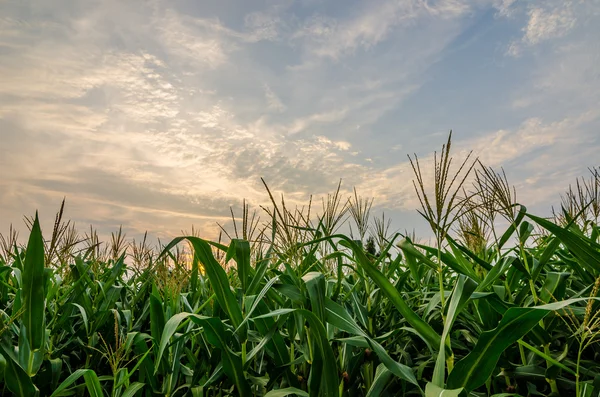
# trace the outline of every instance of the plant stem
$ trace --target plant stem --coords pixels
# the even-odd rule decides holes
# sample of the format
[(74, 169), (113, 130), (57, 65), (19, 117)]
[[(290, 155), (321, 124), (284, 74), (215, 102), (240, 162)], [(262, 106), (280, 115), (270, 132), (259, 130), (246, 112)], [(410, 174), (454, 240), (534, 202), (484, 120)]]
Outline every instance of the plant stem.
[(581, 357), (583, 349), (583, 338), (580, 342), (577, 356), (576, 369), (576, 397), (580, 397), (580, 365)]
[(440, 294), (441, 310), (441, 315), (443, 322), (444, 327), (445, 325), (445, 316), (444, 312), (445, 302), (444, 286), (443, 279), (443, 267), (441, 259), (441, 236), (439, 230), (436, 236), (437, 240), (437, 256), (439, 268), (438, 275), (439, 290)]
[(247, 348), (247, 341), (244, 341), (241, 346), (242, 349), (241, 354), (242, 360), (242, 364), (243, 366), (246, 362)]

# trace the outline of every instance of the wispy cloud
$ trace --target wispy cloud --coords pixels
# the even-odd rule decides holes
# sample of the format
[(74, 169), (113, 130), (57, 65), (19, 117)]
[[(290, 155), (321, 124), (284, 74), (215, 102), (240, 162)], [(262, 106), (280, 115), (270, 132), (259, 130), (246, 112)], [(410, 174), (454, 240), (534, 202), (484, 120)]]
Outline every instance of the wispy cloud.
[(246, 14), (244, 18), (244, 25), (248, 33), (244, 36), (246, 40), (251, 41), (262, 41), (260, 40), (275, 41), (281, 39), (283, 34), (287, 31), (288, 27), (284, 19), (279, 15), (285, 7), (280, 6), (278, 7), (272, 7), (264, 11), (256, 11)]
[(575, 25), (577, 19), (573, 11), (573, 6), (571, 0), (557, 3), (550, 2), (551, 5), (541, 6), (531, 6), (528, 12), (528, 21), (527, 26), (523, 28), (523, 37), (519, 40), (514, 42), (509, 46), (508, 53), (513, 56), (519, 56), (524, 49), (548, 40), (565, 36), (572, 30)]
[[(546, 172), (561, 181), (589, 165), (584, 157), (600, 144), (592, 131), (599, 125), (595, 108), (598, 100), (597, 43), (593, 4), (467, 0), (344, 2), (344, 7), (332, 7), (320, 2), (286, 2), (265, 7), (261, 2), (239, 2), (238, 7), (175, 3), (158, 0), (147, 3), (84, 2), (79, 4), (8, 1), (0, 3), (0, 132), (2, 140), (0, 147), (0, 219), (14, 223), (37, 208), (50, 214), (66, 194), (74, 220), (97, 223), (106, 228), (123, 223), (133, 230), (158, 229), (158, 234), (176, 233), (194, 223), (212, 234), (212, 222), (228, 217), (228, 207), (246, 197), (254, 204), (268, 201), (259, 178), (264, 177), (273, 189), (287, 194), (291, 204), (303, 202), (310, 194), (327, 194), (342, 177), (348, 190), (353, 184), (398, 215), (415, 206), (406, 151), (428, 154), (444, 140), (443, 132), (459, 121), (465, 128), (454, 133), (458, 150), (473, 149), (492, 166), (510, 165), (525, 170), (515, 182), (539, 190), (552, 184), (532, 159), (548, 162)], [(549, 47), (527, 58), (500, 57), (485, 50), (504, 49), (513, 43), (522, 55), (526, 49)], [(508, 83), (494, 83), (506, 74), (513, 76)], [(483, 129), (479, 118), (489, 117)], [(559, 154), (562, 161), (548, 161)]]
[[(490, 166), (498, 170), (502, 167), (506, 169), (513, 183), (518, 185), (524, 203), (532, 204), (547, 203), (548, 197), (532, 194), (532, 187), (537, 192), (546, 188), (549, 195), (561, 192), (569, 181), (576, 177), (581, 168), (577, 167), (567, 168), (569, 164), (577, 164), (578, 159), (582, 157), (591, 159), (589, 147), (597, 147), (598, 139), (591, 128), (600, 121), (600, 113), (597, 109), (557, 121), (547, 122), (537, 118), (528, 119), (515, 129), (487, 132), (475, 138), (454, 140), (453, 151), (458, 163), (471, 151), (485, 166)], [(415, 178), (409, 161), (405, 160), (386, 169), (380, 170), (370, 170), (368, 178), (363, 179), (359, 185), (362, 190), (376, 198), (380, 205), (397, 210), (410, 210), (418, 208), (419, 204), (411, 181)], [(419, 156), (427, 187), (431, 187), (434, 180), (432, 155)], [(572, 135), (578, 136), (580, 140), (575, 141), (571, 139)], [(583, 141), (587, 144), (585, 148), (580, 147)], [(555, 181), (563, 183), (552, 183), (551, 174)], [(437, 145), (429, 150), (437, 150)]]
[(304, 44), (309, 53), (318, 57), (328, 58), (336, 60), (345, 55), (353, 54), (358, 50), (368, 50), (389, 38), (397, 27), (414, 25), (419, 19), (433, 16), (450, 19), (459, 17), (469, 11), (471, 7), (468, 2), (459, 0), (443, 0), (430, 3), (416, 0), (404, 0), (400, 1), (377, 1), (356, 9), (351, 18), (341, 20), (337, 18), (320, 14), (316, 14), (307, 19), (293, 37), (304, 40)]
[(231, 38), (239, 35), (224, 27), (218, 19), (208, 19), (194, 18), (181, 15), (167, 8), (165, 17), (159, 17), (158, 28), (165, 51), (189, 62), (194, 66), (205, 65), (213, 69), (217, 68), (227, 62), (230, 53), (236, 50), (237, 45)]
[(512, 15), (514, 11), (514, 7), (512, 6), (518, 1), (516, 0), (496, 0), (493, 2), (493, 6), (498, 10), (498, 14), (501, 16), (510, 16)]
[(287, 107), (283, 103), (276, 93), (272, 91), (272, 90), (269, 86), (265, 84), (264, 88), (266, 101), (267, 103), (267, 108), (272, 111), (281, 112), (285, 111)]

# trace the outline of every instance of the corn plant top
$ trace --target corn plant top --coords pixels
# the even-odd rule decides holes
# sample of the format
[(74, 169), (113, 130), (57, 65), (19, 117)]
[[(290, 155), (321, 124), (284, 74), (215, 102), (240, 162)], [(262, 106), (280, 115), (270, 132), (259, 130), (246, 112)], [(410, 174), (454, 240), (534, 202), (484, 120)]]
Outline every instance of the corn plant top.
[[(14, 232), (0, 239), (0, 395), (5, 396), (332, 396), (598, 396), (600, 392), (600, 254), (598, 214), (598, 171), (593, 174), (585, 201), (568, 195), (560, 213), (552, 220), (537, 217), (515, 202), (501, 175), (488, 168), (480, 168), (474, 183), (484, 190), (461, 200), (461, 214), (447, 216), (435, 209), (446, 200), (426, 200), (426, 189), (418, 190), (424, 205), (422, 212), (433, 228), (436, 244), (419, 244), (413, 236), (390, 233), (384, 217), (366, 227), (372, 202), (356, 195), (344, 204), (339, 190), (324, 203), (323, 214), (315, 221), (303, 210), (290, 210), (273, 200), (268, 221), (260, 225), (245, 205), (242, 224), (225, 244), (190, 235), (180, 237), (154, 250), (143, 241), (127, 244), (121, 231), (113, 235), (112, 244), (103, 246), (92, 231), (82, 243), (73, 229), (62, 220), (62, 207), (50, 239), (43, 238), (37, 216), (31, 219), (28, 244), (19, 247)], [(354, 237), (336, 232), (348, 213), (360, 235)], [(500, 230), (493, 225), (495, 216), (506, 217), (510, 226)]]

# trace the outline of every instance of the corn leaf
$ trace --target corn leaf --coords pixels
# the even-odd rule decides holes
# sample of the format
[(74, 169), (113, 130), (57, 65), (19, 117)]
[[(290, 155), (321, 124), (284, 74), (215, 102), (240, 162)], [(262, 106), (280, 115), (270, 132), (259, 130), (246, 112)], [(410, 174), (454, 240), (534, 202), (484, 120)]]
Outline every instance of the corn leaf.
[(45, 257), (44, 248), (44, 244), (37, 213), (32, 227), (27, 247), (22, 277), (23, 281), (22, 291), (23, 297), (23, 311), (22, 320), (26, 330), (27, 339), (33, 351), (43, 348), (45, 338), (45, 304), (44, 281), (44, 263)]

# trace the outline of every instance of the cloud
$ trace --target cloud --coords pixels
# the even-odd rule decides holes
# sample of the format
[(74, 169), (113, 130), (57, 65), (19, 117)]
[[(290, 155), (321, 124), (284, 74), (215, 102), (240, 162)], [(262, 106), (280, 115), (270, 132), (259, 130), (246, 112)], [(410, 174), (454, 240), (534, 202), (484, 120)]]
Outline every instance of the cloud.
[(539, 118), (530, 118), (526, 120), (514, 131), (502, 130), (498, 131), (493, 134), (488, 134), (476, 140), (469, 142), (469, 146), (476, 152), (483, 163), (492, 166), (498, 167), (544, 148), (548, 148), (547, 152), (551, 152), (555, 146), (564, 147), (569, 145), (570, 135), (574, 133), (579, 137), (579, 141), (571, 144), (580, 145), (582, 141), (589, 137), (591, 132), (589, 127), (600, 117), (600, 110), (591, 110), (556, 121), (546, 122)]
[(269, 86), (265, 84), (264, 88), (266, 101), (267, 101), (267, 108), (273, 111), (278, 112), (284, 112), (287, 108), (283, 103), (279, 97), (272, 90)]
[(505, 17), (510, 16), (512, 15), (514, 11), (514, 7), (512, 6), (518, 1), (516, 0), (496, 0), (493, 2), (493, 6), (498, 10), (498, 14)]
[(346, 117), (347, 113), (347, 109), (342, 108), (340, 109), (335, 109), (318, 113), (312, 114), (308, 116), (296, 119), (291, 124), (287, 129), (287, 133), (292, 135), (304, 131), (315, 124), (330, 124), (341, 121)]
[(244, 44), (265, 41), (275, 41), (280, 39), (283, 31), (287, 29), (286, 24), (279, 15), (286, 9), (285, 5), (278, 5), (264, 11), (255, 11), (245, 14), (243, 28), (235, 29), (227, 26), (217, 17), (208, 18), (185, 15), (167, 7), (159, 6), (160, 13), (164, 15), (154, 17), (160, 36), (165, 51), (194, 65), (205, 65), (212, 69), (222, 66), (229, 61), (233, 53), (241, 49)]
[(541, 8), (532, 8), (529, 13), (530, 18), (525, 33), (524, 40), (527, 44), (534, 45), (544, 40), (552, 38), (561, 37), (565, 35), (572, 29), (575, 24), (576, 20), (570, 7), (567, 4), (565, 7), (547, 11)]
[(303, 27), (295, 36), (307, 39), (307, 46), (309, 51), (318, 57), (337, 59), (358, 49), (368, 49), (385, 39), (392, 29), (403, 20), (408, 20), (416, 17), (416, 6), (410, 2), (400, 2), (382, 1), (376, 7), (371, 7), (366, 11), (359, 12), (354, 18), (341, 22), (334, 18), (316, 15), (307, 20)]
[(349, 151), (352, 146), (349, 142), (343, 141), (332, 141), (326, 137), (320, 136), (318, 137), (317, 138), (317, 142), (335, 149), (343, 151)]
[(165, 51), (188, 61), (194, 65), (201, 64), (213, 69), (222, 65), (227, 61), (229, 56), (236, 48), (235, 42), (228, 40), (229, 36), (237, 36), (223, 26), (218, 19), (191, 18), (167, 9), (165, 17), (161, 17), (158, 29)]
[[(52, 214), (66, 193), (70, 214), (81, 223), (93, 222), (107, 228), (123, 223), (133, 230), (155, 229), (164, 236), (195, 224), (210, 233), (216, 232), (211, 222), (228, 218), (228, 206), (247, 198), (253, 204), (269, 203), (260, 180), (262, 176), (276, 193), (285, 192), (289, 205), (303, 204), (310, 195), (326, 195), (343, 177), (345, 190), (355, 185), (376, 197), (376, 203), (397, 212), (415, 208), (411, 171), (402, 151), (430, 153), (444, 140), (439, 131), (459, 121), (465, 126), (455, 137), (458, 151), (474, 148), (491, 165), (508, 165), (528, 170), (516, 178), (525, 188), (552, 184), (531, 159), (538, 158), (549, 163), (548, 172), (562, 182), (584, 160), (569, 153), (590, 153), (598, 144), (590, 131), (598, 123), (593, 109), (597, 101), (597, 49), (592, 28), (587, 27), (579, 3), (569, 10), (537, 1), (530, 6), (508, 1), (417, 0), (357, 2), (341, 9), (317, 1), (268, 6), (258, 2), (240, 2), (234, 11), (223, 3), (183, 5), (157, 0), (142, 8), (142, 2), (86, 2), (75, 5), (59, 0), (51, 5), (16, 2), (0, 2), (0, 110), (0, 170), (0, 219), (14, 221), (37, 207)], [(545, 43), (551, 48), (523, 66), (508, 56), (500, 66), (479, 51), (490, 46), (477, 40), (489, 40), (480, 23), (517, 24), (521, 11), (526, 18), (524, 31), (503, 32), (495, 37), (515, 37), (521, 50)], [(436, 115), (456, 105), (456, 113), (436, 120)], [(496, 84), (495, 76), (510, 75), (513, 80)], [(483, 129), (477, 122), (481, 116), (490, 117)], [(567, 30), (569, 14), (578, 22)], [(490, 10), (503, 18), (485, 19)], [(438, 99), (453, 96), (447, 104)], [(488, 91), (481, 94), (481, 81)], [(549, 161), (560, 154), (562, 161)]]
[[(600, 118), (600, 113), (597, 109), (574, 116), (550, 122), (535, 118), (527, 119), (515, 130), (500, 130), (484, 134), (477, 138), (458, 140), (455, 134), (453, 144), (454, 172), (470, 150), (485, 165), (498, 170), (502, 167), (506, 169), (512, 183), (517, 184), (524, 204), (534, 204), (546, 203), (550, 194), (562, 192), (569, 182), (579, 175), (581, 170), (594, 165), (588, 162), (584, 166), (568, 167), (569, 164), (577, 164), (581, 156), (593, 162), (593, 147), (598, 146), (598, 139), (594, 132), (594, 126)], [(420, 207), (412, 183), (414, 176), (410, 161), (404, 161), (382, 170), (370, 170), (369, 177), (364, 179), (358, 186), (366, 194), (377, 198), (377, 204), (387, 208), (401, 210), (413, 210)], [(431, 190), (434, 179), (432, 155), (418, 156), (426, 185)], [(583, 141), (588, 143), (584, 152), (579, 149)], [(535, 195), (545, 189), (549, 195), (544, 196)], [(428, 152), (440, 149), (437, 147), (429, 147)], [(580, 137), (577, 141), (572, 140), (573, 135)]]
[(351, 54), (358, 50), (368, 50), (388, 38), (398, 26), (410, 26), (420, 17), (431, 15), (446, 18), (454, 18), (459, 17), (470, 10), (469, 2), (457, 0), (443, 0), (430, 3), (413, 0), (405, 0), (403, 1), (379, 1), (364, 8), (355, 13), (352, 18), (342, 20), (324, 15), (316, 14), (307, 19), (293, 37), (295, 39), (302, 39), (308, 52), (316, 57), (338, 60), (343, 56)]
[(281, 11), (281, 7), (274, 7), (265, 12), (263, 11), (256, 11), (246, 14), (244, 18), (244, 26), (249, 33), (246, 34), (246, 40), (251, 41), (259, 41), (264, 40), (271, 41), (275, 41), (281, 38), (282, 31), (287, 29), (287, 23), (278, 15)]
[(477, 3), (464, 0), (437, 0), (439, 1), (427, 2), (423, 2), (422, 5), (431, 15), (438, 16), (442, 18), (454, 18), (462, 16), (470, 12)]
[(594, 103), (600, 101), (600, 72), (597, 66), (600, 52), (600, 45), (596, 38), (600, 33), (600, 28), (593, 22), (598, 16), (598, 10), (587, 4), (579, 4), (572, 9), (579, 23), (572, 30), (567, 37), (548, 40), (547, 50), (532, 54), (527, 72), (527, 79), (514, 92), (512, 105), (516, 109), (529, 112), (546, 112), (550, 113), (563, 112), (572, 113), (595, 107)]
[(571, 2), (567, 1), (548, 7), (531, 7), (528, 12), (528, 21), (527, 25), (523, 30), (524, 34), (522, 38), (518, 41), (513, 42), (509, 47), (508, 54), (514, 56), (520, 55), (524, 48), (533, 46), (548, 40), (562, 37), (568, 34), (575, 26), (577, 19), (574, 14)]

